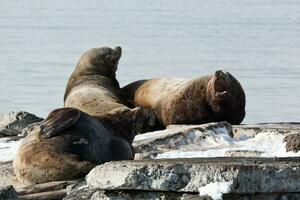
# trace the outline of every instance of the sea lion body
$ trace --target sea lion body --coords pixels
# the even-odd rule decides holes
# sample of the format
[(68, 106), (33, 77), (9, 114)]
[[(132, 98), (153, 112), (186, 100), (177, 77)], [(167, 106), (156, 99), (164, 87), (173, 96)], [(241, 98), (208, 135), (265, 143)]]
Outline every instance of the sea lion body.
[(133, 159), (134, 155), (131, 144), (135, 134), (135, 129), (133, 121), (137, 121), (140, 116), (142, 110), (140, 108), (134, 109), (133, 113), (124, 113), (124, 118), (120, 115), (117, 119), (115, 113), (94, 117), (73, 108), (64, 108), (55, 110), (39, 125), (38, 125), (30, 132), (21, 145), (13, 162), (14, 170), (18, 180), (25, 185), (54, 181), (71, 179), (81, 177), (88, 173), (94, 166), (108, 161), (117, 160), (128, 160)]
[[(118, 112), (124, 113), (127, 108), (127, 113), (134, 113), (131, 103), (127, 101), (119, 86), (119, 84), (116, 78), (116, 72), (119, 60), (121, 56), (121, 48), (117, 47), (113, 49), (106, 47), (94, 48), (84, 53), (79, 60), (68, 82), (65, 93), (64, 102), (64, 107), (69, 107), (76, 108), (93, 116), (103, 115), (111, 112), (115, 114), (117, 118), (121, 115)], [(156, 117), (153, 111), (149, 109), (143, 109), (144, 116), (140, 118), (145, 120), (143, 125), (141, 124), (140, 132), (150, 131), (156, 122)]]
[(69, 80), (66, 88), (64, 100), (65, 102), (65, 107), (71, 107), (76, 108), (91, 115), (99, 115), (104, 114), (114, 109), (121, 107), (127, 107), (129, 104), (122, 96), (118, 81), (116, 79), (116, 72), (118, 63), (121, 56), (121, 48), (117, 47), (113, 49), (106, 47), (100, 48), (93, 48), (83, 54), (79, 60)]
[(245, 115), (245, 94), (239, 82), (228, 72), (217, 71), (214, 75), (210, 75), (190, 80), (175, 78), (156, 78), (148, 80), (138, 81), (130, 84), (121, 89), (127, 94), (129, 99), (135, 103), (135, 105), (148, 107), (154, 110), (161, 124), (165, 126), (172, 124), (199, 124), (217, 121), (226, 121), (233, 124), (240, 124)]
[(83, 78), (75, 84), (73, 88), (68, 95), (65, 102), (65, 107), (73, 107), (79, 109), (84, 112), (88, 113), (91, 115), (99, 115), (107, 113), (117, 108), (123, 107), (127, 107), (128, 104), (124, 101), (120, 95), (119, 89), (114, 87), (111, 80), (103, 76), (97, 75), (89, 76)]

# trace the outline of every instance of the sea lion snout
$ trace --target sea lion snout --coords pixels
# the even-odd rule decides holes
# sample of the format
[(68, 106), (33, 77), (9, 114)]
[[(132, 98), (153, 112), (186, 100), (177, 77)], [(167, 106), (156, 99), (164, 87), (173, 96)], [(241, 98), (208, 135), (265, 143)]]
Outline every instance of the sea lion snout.
[(217, 70), (215, 73), (216, 76), (218, 77), (226, 75), (226, 72), (225, 72), (221, 70)]
[(219, 70), (217, 71), (216, 71), (212, 79), (213, 85), (214, 90), (213, 91), (216, 98), (220, 98), (223, 99), (229, 95), (230, 88), (230, 84), (231, 80), (230, 79), (230, 75), (228, 72)]
[(114, 48), (113, 51), (111, 59), (111, 61), (117, 61), (121, 58), (122, 52), (122, 48), (119, 46), (118, 46)]

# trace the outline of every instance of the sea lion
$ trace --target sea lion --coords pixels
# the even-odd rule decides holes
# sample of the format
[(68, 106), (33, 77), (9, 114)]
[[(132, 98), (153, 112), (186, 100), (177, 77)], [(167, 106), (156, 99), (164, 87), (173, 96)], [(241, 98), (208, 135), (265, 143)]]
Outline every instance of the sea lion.
[(294, 133), (296, 134), (292, 134), (285, 136), (284, 141), (285, 143), (286, 141), (286, 152), (292, 151), (293, 152), (297, 153), (300, 149), (300, 133)]
[[(121, 46), (114, 49), (107, 47), (102, 47), (100, 48), (93, 48), (84, 53), (79, 60), (68, 82), (65, 93), (64, 100), (65, 101), (64, 106), (76, 108), (93, 116), (103, 115), (117, 108), (123, 108), (122, 112), (127, 108), (129, 113), (133, 112), (129, 110), (133, 107), (126, 99), (123, 95), (116, 77), (116, 72), (122, 52)], [(151, 127), (155, 125), (156, 121), (156, 117), (154, 113), (151, 109), (145, 109), (144, 113), (148, 119), (144, 125), (144, 129), (140, 129), (142, 133), (152, 129)], [(117, 110), (113, 112), (117, 115)]]
[(93, 48), (84, 53), (79, 60), (68, 82), (65, 93), (64, 102), (65, 107), (73, 107), (78, 109), (91, 115), (97, 115), (104, 114), (116, 108), (127, 106), (130, 106), (122, 96), (118, 81), (116, 79), (116, 72), (119, 60), (122, 52), (121, 47), (117, 47), (113, 49), (106, 47), (100, 48)]
[(226, 121), (232, 124), (237, 124), (241, 123), (245, 116), (245, 94), (241, 85), (229, 72), (217, 71), (212, 75), (205, 76), (191, 80), (176, 78), (155, 78), (148, 80), (143, 80), (134, 82), (122, 88), (123, 93), (126, 94), (128, 99), (138, 106), (142, 106), (150, 108), (154, 110), (160, 123), (165, 126), (172, 124), (199, 124), (220, 121)]
[(134, 152), (131, 144), (135, 135), (143, 124), (144, 110), (141, 108), (129, 109), (120, 108), (109, 113), (95, 117), (74, 108), (63, 108), (52, 111), (44, 121), (34, 127), (24, 140), (19, 149), (13, 163), (14, 170), (18, 180), (24, 185), (28, 185), (46, 182), (71, 179), (81, 177), (88, 173), (95, 165), (114, 160), (129, 160), (134, 158)]

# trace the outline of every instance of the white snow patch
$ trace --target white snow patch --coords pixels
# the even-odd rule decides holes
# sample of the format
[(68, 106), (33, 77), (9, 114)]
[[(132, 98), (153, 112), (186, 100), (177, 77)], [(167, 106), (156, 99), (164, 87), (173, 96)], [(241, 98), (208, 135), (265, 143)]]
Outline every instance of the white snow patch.
[(217, 200), (222, 200), (222, 194), (230, 192), (232, 183), (232, 181), (228, 181), (230, 182), (213, 182), (206, 185), (198, 189), (200, 197), (201, 196), (207, 195), (210, 196), (212, 199)]
[(169, 158), (188, 158), (211, 157), (229, 157), (232, 153), (239, 152), (244, 152), (249, 154), (253, 153), (255, 156), (266, 157), (289, 157), (300, 156), (300, 151), (296, 153), (292, 152), (286, 152), (285, 143), (283, 140), (285, 136), (282, 134), (275, 132), (261, 132), (252, 138), (248, 138), (236, 139), (232, 138), (227, 134), (212, 134), (204, 139), (201, 143), (201, 147), (206, 147), (202, 149), (197, 149), (194, 151), (188, 151), (176, 150), (163, 153), (157, 155), (156, 159)]
[(22, 139), (21, 139), (17, 141), (9, 141), (9, 138), (0, 138), (0, 162), (3, 162), (13, 160), (16, 153), (19, 147), (22, 142)]

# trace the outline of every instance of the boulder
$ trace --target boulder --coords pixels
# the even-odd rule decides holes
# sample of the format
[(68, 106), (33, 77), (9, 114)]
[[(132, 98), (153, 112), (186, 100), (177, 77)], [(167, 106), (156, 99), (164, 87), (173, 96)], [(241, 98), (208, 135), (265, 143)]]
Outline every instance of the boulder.
[(14, 188), (13, 186), (8, 186), (4, 187), (0, 187), (0, 200), (17, 200), (19, 199), (17, 193)]
[(17, 111), (19, 112), (12, 112), (4, 114), (0, 114), (0, 137), (11, 136), (16, 136), (22, 133), (23, 129), (27, 127), (29, 125), (33, 123), (39, 122), (43, 120), (43, 119), (27, 112), (21, 111)]

